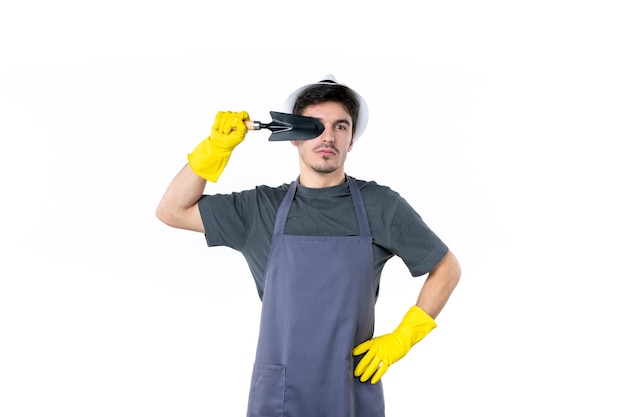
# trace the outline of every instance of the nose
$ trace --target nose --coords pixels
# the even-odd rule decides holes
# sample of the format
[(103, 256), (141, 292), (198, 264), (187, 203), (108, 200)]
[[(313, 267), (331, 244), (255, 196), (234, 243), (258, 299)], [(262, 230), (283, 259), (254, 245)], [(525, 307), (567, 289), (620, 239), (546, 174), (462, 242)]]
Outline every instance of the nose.
[(328, 126), (326, 126), (321, 136), (323, 142), (328, 143), (333, 143), (335, 140), (332, 129), (332, 127)]

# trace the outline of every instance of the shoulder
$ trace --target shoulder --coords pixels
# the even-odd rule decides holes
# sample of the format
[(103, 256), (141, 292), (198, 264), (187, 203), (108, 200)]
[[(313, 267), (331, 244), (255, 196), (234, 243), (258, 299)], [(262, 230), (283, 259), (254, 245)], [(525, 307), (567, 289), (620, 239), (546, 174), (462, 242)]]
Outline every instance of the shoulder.
[(267, 205), (274, 206), (282, 200), (290, 184), (283, 184), (279, 186), (258, 185), (254, 188), (227, 193), (213, 194), (204, 194), (198, 202), (201, 211), (207, 211), (218, 207), (222, 207), (226, 210), (234, 208), (243, 211), (249, 210), (256, 206), (265, 206)]
[(260, 205), (269, 204), (275, 206), (279, 205), (282, 200), (287, 192), (290, 184), (286, 183), (278, 186), (272, 186), (262, 185), (256, 186), (253, 190), (249, 190), (250, 196), (252, 198)]
[(388, 202), (397, 201), (403, 199), (399, 193), (388, 186), (380, 184), (375, 181), (367, 180), (355, 179), (363, 196), (364, 200), (375, 199), (383, 199)]
[(278, 186), (260, 185), (256, 186), (254, 190), (249, 190), (261, 195), (265, 195), (269, 196), (282, 195), (284, 196), (288, 189), (290, 185), (289, 183), (285, 183)]
[(393, 222), (402, 223), (420, 217), (413, 206), (397, 191), (386, 185), (382, 185), (374, 181), (357, 180), (357, 183), (362, 194), (364, 203), (369, 214), (376, 218), (383, 219), (387, 225)]
[(370, 219), (370, 224), (373, 221), (384, 227), (389, 227), (392, 223), (397, 214), (399, 207), (406, 205), (406, 201), (402, 198), (400, 194), (388, 186), (379, 184), (375, 181), (370, 181), (355, 179), (360, 190), (366, 210)]

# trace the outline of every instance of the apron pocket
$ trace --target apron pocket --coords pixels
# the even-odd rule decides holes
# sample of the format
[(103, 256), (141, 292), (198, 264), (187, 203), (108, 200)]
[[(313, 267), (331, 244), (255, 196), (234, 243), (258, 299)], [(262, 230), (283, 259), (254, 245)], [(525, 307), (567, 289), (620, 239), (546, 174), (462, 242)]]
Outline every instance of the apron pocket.
[(261, 364), (254, 364), (248, 403), (248, 417), (283, 417), (285, 393), (285, 368), (283, 365)]

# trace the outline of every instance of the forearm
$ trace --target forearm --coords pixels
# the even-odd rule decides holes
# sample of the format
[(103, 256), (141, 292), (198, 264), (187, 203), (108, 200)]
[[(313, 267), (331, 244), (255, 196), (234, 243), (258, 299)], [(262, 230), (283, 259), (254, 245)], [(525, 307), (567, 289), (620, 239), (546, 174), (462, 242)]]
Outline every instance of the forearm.
[(460, 279), (461, 273), (461, 268), (455, 256), (449, 251), (441, 261), (429, 274), (423, 285), (417, 300), (416, 305), (423, 310), (434, 319), (437, 317), (444, 307)]
[(167, 188), (157, 208), (156, 213), (157, 217), (162, 221), (167, 224), (174, 227), (203, 232), (204, 230), (197, 207), (197, 203), (204, 191), (207, 181), (199, 176), (186, 164), (173, 179)]

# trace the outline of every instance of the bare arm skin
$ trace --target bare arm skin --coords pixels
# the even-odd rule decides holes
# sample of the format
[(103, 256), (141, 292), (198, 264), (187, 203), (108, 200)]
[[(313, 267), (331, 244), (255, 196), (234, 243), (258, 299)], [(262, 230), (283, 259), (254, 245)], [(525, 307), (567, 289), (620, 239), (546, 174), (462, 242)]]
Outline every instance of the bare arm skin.
[(205, 231), (197, 205), (197, 203), (204, 191), (206, 184), (206, 180), (195, 174), (187, 163), (173, 179), (166, 190), (156, 210), (156, 215), (159, 220), (168, 225), (177, 228), (204, 233)]
[(419, 294), (416, 305), (422, 309), (434, 319), (439, 315), (460, 279), (461, 273), (461, 269), (458, 261), (451, 251), (448, 252), (436, 267), (431, 270)]

